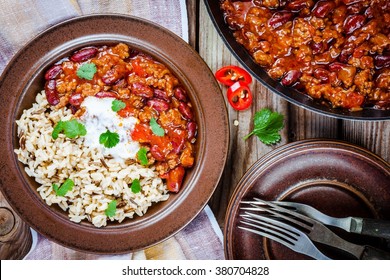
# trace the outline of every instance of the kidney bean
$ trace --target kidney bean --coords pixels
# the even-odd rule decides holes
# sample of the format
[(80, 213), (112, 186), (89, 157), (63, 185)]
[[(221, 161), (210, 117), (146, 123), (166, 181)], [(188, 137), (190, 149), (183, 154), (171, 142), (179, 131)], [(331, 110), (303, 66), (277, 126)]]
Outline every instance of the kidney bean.
[(349, 57), (353, 54), (353, 50), (349, 48), (344, 48), (341, 52), (338, 58), (338, 59), (340, 62), (347, 63), (349, 59)]
[(336, 39), (335, 38), (331, 38), (329, 39), (323, 44), (324, 46), (324, 51), (328, 51), (330, 48), (330, 47), (336, 43)]
[(88, 48), (84, 48), (77, 51), (70, 57), (70, 60), (74, 62), (82, 62), (87, 60), (93, 57), (97, 54), (98, 50), (96, 47), (86, 47)]
[(67, 108), (71, 110), (72, 114), (74, 114), (78, 111), (80, 107), (78, 106), (76, 106), (69, 104), (70, 105), (66, 107), (69, 107)]
[(365, 10), (364, 14), (368, 19), (372, 19), (374, 16), (374, 12), (372, 6), (370, 6)]
[(74, 106), (80, 106), (84, 99), (82, 95), (80, 94), (82, 93), (73, 93), (70, 97), (69, 99), (69, 103)]
[(314, 55), (318, 54), (324, 51), (324, 46), (323, 42), (320, 42), (316, 43), (313, 41), (312, 40), (311, 47)]
[(169, 103), (171, 101), (169, 97), (168, 98), (168, 94), (164, 91), (159, 89), (154, 89), (153, 94), (154, 92), (154, 97), (161, 99)]
[(48, 103), (53, 106), (58, 104), (60, 101), (59, 95), (57, 90), (56, 87), (56, 81), (52, 79), (53, 80), (48, 80), (45, 84), (45, 92)]
[(297, 70), (290, 70), (290, 71), (286, 73), (284, 77), (282, 78), (281, 83), (285, 86), (290, 86), (294, 84), (294, 83), (298, 81), (298, 80), (301, 76), (302, 75), (301, 71)]
[(187, 139), (190, 141), (195, 138), (195, 137), (197, 133), (197, 125), (196, 123), (191, 121), (192, 122), (188, 122), (187, 126), (188, 136), (187, 134)]
[(289, 2), (286, 6), (287, 9), (292, 11), (294, 12), (298, 12), (303, 9), (309, 7), (308, 5), (308, 1), (306, 0), (294, 0), (296, 1)]
[(117, 96), (117, 94), (111, 91), (101, 91), (97, 93), (96, 92), (95, 97), (100, 98), (116, 98)]
[(353, 4), (352, 4), (348, 6), (347, 5), (347, 10), (349, 14), (358, 14), (362, 12), (365, 7), (364, 7), (362, 3), (355, 3)]
[(333, 1), (319, 1), (315, 6), (313, 10), (313, 14), (317, 17), (321, 18), (325, 18), (335, 7), (335, 2)]
[(346, 5), (348, 5), (360, 2), (364, 1), (362, 0), (340, 0)]
[(125, 69), (124, 67), (118, 66), (114, 66), (114, 67), (107, 71), (102, 77), (102, 81), (107, 85), (111, 85), (122, 79), (125, 74), (126, 74)]
[(153, 157), (157, 160), (159, 161), (163, 161), (165, 160), (165, 156), (164, 155), (160, 150), (158, 146), (159, 145), (154, 145), (150, 148), (150, 152)]
[(365, 16), (361, 15), (350, 15), (345, 19), (343, 27), (346, 34), (349, 34), (362, 27), (364, 23), (365, 19)]
[(178, 108), (183, 117), (188, 120), (192, 120), (193, 119), (193, 115), (192, 110), (186, 103), (182, 102), (181, 101)]
[(181, 87), (176, 87), (174, 90), (174, 96), (180, 101), (187, 102), (187, 98), (186, 91)]
[(322, 82), (327, 83), (329, 82), (329, 71), (321, 67), (322, 68), (316, 68), (313, 73), (314, 77), (318, 79)]
[(133, 83), (132, 88), (132, 92), (133, 94), (147, 98), (152, 98), (153, 96), (153, 90), (148, 86), (141, 83)]
[(390, 67), (390, 55), (376, 55), (374, 59), (374, 63), (377, 68)]
[(47, 80), (55, 79), (62, 71), (62, 65), (60, 64), (56, 64), (58, 65), (54, 65), (47, 70), (44, 77), (45, 77), (46, 81)]
[(160, 112), (163, 111), (167, 111), (169, 108), (169, 104), (165, 101), (161, 99), (155, 98), (148, 100), (147, 103), (148, 106), (151, 107)]
[(339, 71), (344, 68), (348, 66), (349, 65), (347, 65), (343, 63), (338, 62), (334, 62), (328, 65), (329, 70), (333, 72), (335, 71)]
[(122, 78), (115, 82), (114, 87), (119, 88), (123, 88), (127, 87), (127, 82), (126, 80)]
[(293, 15), (293, 13), (292, 12), (282, 11), (281, 12), (277, 12), (273, 14), (268, 23), (271, 27), (275, 29), (281, 26), (292, 19)]

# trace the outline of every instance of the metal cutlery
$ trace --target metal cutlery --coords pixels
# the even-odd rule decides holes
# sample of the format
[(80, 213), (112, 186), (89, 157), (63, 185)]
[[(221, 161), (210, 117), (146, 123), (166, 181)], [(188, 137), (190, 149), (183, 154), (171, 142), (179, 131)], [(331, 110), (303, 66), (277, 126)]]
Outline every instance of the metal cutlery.
[(358, 245), (347, 241), (341, 238), (320, 222), (296, 212), (282, 207), (267, 201), (256, 198), (252, 201), (242, 201), (241, 203), (250, 205), (251, 207), (240, 208), (248, 213), (248, 211), (260, 212), (264, 215), (257, 215), (262, 216), (267, 215), (268, 218), (276, 220), (280, 220), (290, 224), (305, 232), (308, 237), (313, 241), (327, 245), (341, 250), (348, 253), (356, 259), (390, 259), (390, 253), (378, 249), (367, 245)]
[(331, 260), (329, 258), (317, 249), (317, 248), (312, 242), (304, 233), (297, 229), (285, 223), (266, 217), (247, 212), (246, 214), (241, 216), (244, 220), (240, 222), (251, 227), (237, 226), (240, 228), (271, 239), (278, 242), (295, 251), (309, 256), (315, 259), (322, 260)]
[(390, 239), (390, 221), (386, 221), (374, 219), (363, 218), (353, 217), (337, 218), (329, 216), (312, 207), (308, 205), (299, 203), (282, 201), (273, 201), (273, 203), (279, 205), (298, 212), (316, 220), (324, 224), (340, 228), (348, 232), (377, 237), (383, 238)]

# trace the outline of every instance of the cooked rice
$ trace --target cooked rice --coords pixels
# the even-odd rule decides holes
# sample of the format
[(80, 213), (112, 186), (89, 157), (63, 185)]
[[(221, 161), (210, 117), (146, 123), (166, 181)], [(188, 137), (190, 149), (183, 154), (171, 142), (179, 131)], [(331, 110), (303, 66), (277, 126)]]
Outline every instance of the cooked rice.
[[(97, 227), (106, 226), (108, 220), (121, 222), (126, 218), (133, 218), (135, 213), (140, 216), (144, 215), (153, 202), (157, 202), (167, 200), (169, 196), (166, 186), (158, 176), (153, 167), (149, 168), (130, 162), (119, 163), (113, 159), (105, 158), (98, 149), (84, 146), (84, 138), (68, 139), (62, 133), (55, 141), (51, 135), (55, 124), (61, 120), (70, 120), (73, 116), (70, 110), (65, 108), (51, 110), (43, 91), (36, 96), (36, 101), (30, 109), (24, 111), (20, 119), (16, 121), (18, 128), (18, 134), (20, 141), (20, 148), (14, 150), (19, 160), (25, 164), (25, 172), (41, 185), (37, 190), (42, 198), (48, 205), (57, 204), (67, 213), (71, 221), (78, 223), (83, 220), (87, 220)], [(68, 178), (73, 179), (75, 186), (64, 197), (57, 196), (52, 186), (54, 183), (60, 185)], [(114, 217), (107, 217), (105, 213), (109, 202), (116, 199), (118, 206)], [(142, 190), (138, 193), (133, 193), (130, 187), (133, 179), (140, 179)]]

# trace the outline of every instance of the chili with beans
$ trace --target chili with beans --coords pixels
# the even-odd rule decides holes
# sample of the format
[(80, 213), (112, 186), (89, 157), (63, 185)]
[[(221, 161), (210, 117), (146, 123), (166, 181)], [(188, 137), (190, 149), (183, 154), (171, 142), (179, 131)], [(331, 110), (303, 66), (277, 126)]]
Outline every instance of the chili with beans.
[[(45, 90), (48, 102), (57, 108), (69, 107), (76, 116), (83, 115), (83, 109), (80, 105), (87, 96), (103, 97), (113, 97), (123, 102), (127, 105), (117, 113), (123, 117), (133, 116), (139, 120), (131, 134), (132, 139), (139, 142), (148, 149), (149, 164), (154, 164), (161, 177), (167, 180), (168, 190), (178, 193), (186, 170), (194, 165), (194, 145), (197, 133), (197, 125), (190, 101), (185, 89), (167, 67), (146, 54), (130, 48), (125, 44), (121, 43), (114, 46), (87, 47), (74, 52), (71, 56), (61, 60), (47, 70), (45, 77), (46, 81)], [(85, 64), (95, 64), (96, 70), (91, 80), (80, 78), (77, 71)], [(150, 126), (150, 121), (153, 117), (164, 130), (164, 136), (158, 136), (153, 133)]]
[(306, 93), (313, 98), (328, 101), (334, 107), (339, 107), (355, 111), (367, 107), (390, 110), (390, 1), (386, 0), (262, 0), (244, 1), (222, 0), (221, 5), (227, 23), (234, 33), (236, 40), (246, 48), (258, 64), (265, 68), (270, 77), (280, 81), (284, 86), (293, 87)]

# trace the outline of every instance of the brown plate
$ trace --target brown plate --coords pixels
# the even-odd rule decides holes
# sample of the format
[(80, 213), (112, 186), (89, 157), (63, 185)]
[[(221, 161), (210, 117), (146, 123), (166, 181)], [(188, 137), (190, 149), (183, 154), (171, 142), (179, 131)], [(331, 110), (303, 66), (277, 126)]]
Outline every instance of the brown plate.
[[(329, 215), (340, 217), (353, 216), (379, 218), (390, 220), (390, 165), (382, 159), (369, 151), (354, 145), (339, 141), (317, 140), (305, 140), (285, 145), (267, 154), (253, 165), (240, 180), (228, 206), (224, 235), (225, 254), (227, 259), (310, 259), (309, 257), (296, 253), (284, 246), (260, 236), (237, 228), (240, 218), (240, 201), (258, 197), (265, 200), (283, 200), (304, 203), (312, 206)], [(383, 247), (387, 246), (383, 240), (365, 237), (355, 234), (348, 234), (340, 230), (335, 230), (339, 235), (352, 242)], [(343, 259), (348, 257), (332, 249), (321, 247), (333, 259)]]
[[(138, 18), (127, 16), (101, 14), (75, 18), (54, 26), (32, 40), (14, 57), (5, 70), (0, 80), (0, 108), (1, 114), (0, 127), (1, 135), (0, 168), (0, 187), (6, 198), (17, 213), (33, 228), (48, 238), (70, 248), (97, 253), (122, 253), (142, 249), (164, 240), (176, 233), (189, 223), (204, 207), (213, 193), (221, 176), (226, 161), (229, 137), (227, 110), (219, 87), (211, 71), (201, 58), (188, 44), (175, 34), (155, 24)], [(113, 44), (123, 42), (134, 48), (150, 55), (167, 66), (179, 79), (188, 92), (193, 105), (198, 125), (198, 140), (196, 146), (196, 164), (186, 175), (182, 189), (179, 194), (171, 196), (168, 201), (159, 203), (150, 208), (146, 215), (121, 223), (112, 223), (104, 228), (96, 228), (88, 222), (78, 224), (70, 222), (66, 214), (57, 208), (47, 206), (40, 198), (36, 191), (38, 184), (24, 172), (24, 166), (18, 162), (13, 150), (18, 147), (15, 120), (19, 118), (23, 110), (31, 107), (37, 92), (42, 91), (44, 84), (44, 72), (51, 64), (68, 55), (73, 51), (84, 46)]]

